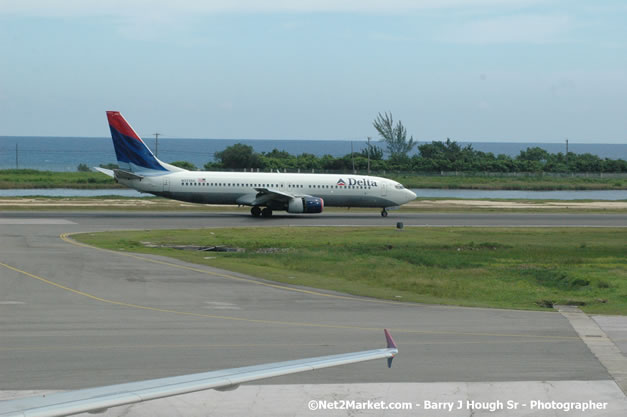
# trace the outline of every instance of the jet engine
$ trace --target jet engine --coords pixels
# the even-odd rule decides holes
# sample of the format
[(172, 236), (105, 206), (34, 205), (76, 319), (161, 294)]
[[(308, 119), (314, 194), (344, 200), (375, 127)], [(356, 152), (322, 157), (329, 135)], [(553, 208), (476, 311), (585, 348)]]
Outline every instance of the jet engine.
[(322, 198), (314, 197), (297, 197), (291, 199), (288, 204), (287, 212), (292, 213), (319, 213), (323, 212), (324, 202)]

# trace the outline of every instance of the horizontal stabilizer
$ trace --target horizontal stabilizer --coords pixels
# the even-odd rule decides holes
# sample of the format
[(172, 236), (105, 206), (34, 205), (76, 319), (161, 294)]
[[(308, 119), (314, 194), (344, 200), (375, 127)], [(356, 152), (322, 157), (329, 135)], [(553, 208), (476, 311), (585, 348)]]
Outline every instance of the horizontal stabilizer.
[(136, 179), (140, 180), (144, 178), (144, 176), (140, 175), (130, 172), (119, 169), (114, 169), (115, 178), (120, 178), (130, 180), (136, 180)]
[(99, 167), (93, 167), (93, 169), (102, 173), (108, 176), (113, 178), (114, 176), (115, 175), (113, 170), (103, 168)]

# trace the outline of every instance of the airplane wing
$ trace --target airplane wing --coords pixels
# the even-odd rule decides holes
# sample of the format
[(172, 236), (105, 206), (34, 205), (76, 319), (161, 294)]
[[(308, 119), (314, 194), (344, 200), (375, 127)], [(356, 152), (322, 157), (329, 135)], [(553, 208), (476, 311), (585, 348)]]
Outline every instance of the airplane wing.
[(237, 388), (240, 384), (266, 378), (342, 365), (383, 358), (387, 358), (389, 367), (393, 358), (398, 352), (397, 346), (388, 331), (384, 330), (388, 348), (295, 360), (178, 376), (65, 392), (5, 401), (0, 401), (0, 417), (44, 417), (67, 416), (84, 412), (97, 413), (103, 412), (112, 407), (131, 404), (161, 398), (210, 389), (225, 391)]
[(297, 196), (292, 194), (273, 189), (265, 188), (254, 188), (258, 192), (255, 194), (250, 194), (241, 196), (237, 201), (238, 204), (255, 206), (256, 205), (265, 205), (269, 201), (274, 200), (284, 202), (288, 201)]

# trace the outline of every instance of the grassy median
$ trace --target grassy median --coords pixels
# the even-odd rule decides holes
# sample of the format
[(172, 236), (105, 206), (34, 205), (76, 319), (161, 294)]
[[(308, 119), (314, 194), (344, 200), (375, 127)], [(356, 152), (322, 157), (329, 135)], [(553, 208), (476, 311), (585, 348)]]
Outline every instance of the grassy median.
[[(549, 309), (555, 303), (578, 304), (587, 312), (627, 315), (627, 242), (624, 229), (597, 228), (410, 228), (400, 231), (390, 228), (316, 228), (277, 227), (273, 228), (239, 228), (91, 233), (72, 236), (78, 241), (118, 251), (130, 251), (164, 255), (191, 262), (222, 268), (276, 281), (384, 299), (427, 303), (524, 309)], [(156, 245), (225, 246), (244, 250), (233, 253), (182, 250), (166, 247), (148, 247)]]
[[(521, 175), (517, 176), (497, 175), (477, 175), (460, 173), (460, 176), (449, 176), (415, 174), (399, 175), (392, 173), (384, 174), (373, 174), (397, 180), (409, 188), (456, 189), (515, 190), (627, 190), (627, 178), (600, 177), (593, 175), (589, 177), (583, 176), (574, 176), (556, 177), (540, 175)], [(94, 189), (123, 188), (106, 175), (98, 172), (62, 172), (42, 171), (31, 169), (8, 169), (0, 171), (0, 189), (64, 188), (83, 189)]]
[(0, 189), (30, 189), (39, 188), (43, 189), (58, 188), (85, 189), (106, 189), (125, 188), (115, 183), (113, 179), (102, 173), (98, 172), (64, 172), (42, 171), (31, 169), (9, 169), (7, 170), (0, 170)]
[(387, 176), (399, 182), (409, 188), (452, 189), (508, 190), (534, 191), (579, 190), (616, 190), (627, 189), (627, 178), (619, 178), (592, 176), (557, 176), (522, 174), (517, 176), (499, 175), (476, 175), (460, 173), (460, 176), (416, 175), (399, 175), (391, 174)]

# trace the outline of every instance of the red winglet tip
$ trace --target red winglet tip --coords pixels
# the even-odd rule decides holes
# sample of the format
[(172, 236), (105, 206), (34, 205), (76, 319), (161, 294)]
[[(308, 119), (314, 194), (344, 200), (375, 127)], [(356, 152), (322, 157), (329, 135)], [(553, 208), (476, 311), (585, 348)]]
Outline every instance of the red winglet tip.
[(394, 340), (391, 335), (387, 329), (384, 329), (384, 333), (386, 338), (387, 344), (387, 348), (397, 348), (397, 346)]

